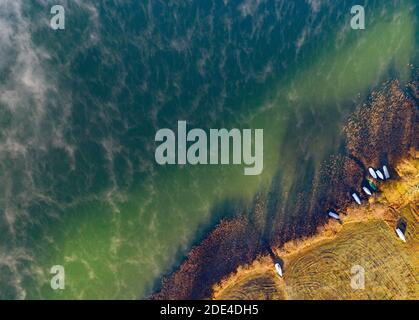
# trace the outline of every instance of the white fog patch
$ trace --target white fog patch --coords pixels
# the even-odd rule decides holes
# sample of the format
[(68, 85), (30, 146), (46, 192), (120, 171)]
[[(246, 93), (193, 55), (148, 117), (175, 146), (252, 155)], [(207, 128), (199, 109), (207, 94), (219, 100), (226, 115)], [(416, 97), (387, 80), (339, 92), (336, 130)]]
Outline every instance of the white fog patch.
[(309, 32), (309, 31), (306, 27), (301, 33), (298, 39), (296, 44), (297, 52), (298, 53), (300, 49), (303, 45), (305, 42), (307, 36)]
[[(25, 207), (36, 194), (33, 180), (32, 165), (32, 159), (28, 154), (31, 147), (35, 145), (39, 148), (45, 148), (44, 140), (39, 137), (38, 130), (41, 120), (45, 114), (45, 107), (47, 91), (56, 89), (46, 79), (44, 71), (41, 65), (41, 59), (49, 56), (44, 51), (36, 49), (32, 42), (30, 33), (31, 27), (22, 14), (23, 1), (3, 0), (0, 4), (0, 44), (1, 52), (6, 54), (0, 55), (0, 72), (6, 76), (0, 83), (0, 110), (10, 117), (10, 123), (1, 127), (0, 146), (0, 174), (3, 186), (0, 190), (0, 197), (3, 213), (0, 217), (0, 221), (6, 225), (13, 239), (17, 236), (15, 224), (26, 216)], [(18, 191), (12, 186), (16, 184), (20, 186)]]
[[(20, 299), (22, 300), (27, 297), (27, 293), (25, 289), (22, 284), (25, 277), (28, 276), (28, 272), (22, 269), (22, 264), (33, 261), (32, 257), (23, 249), (20, 248), (11, 250), (0, 247), (0, 270), (5, 270), (6, 268), (11, 275), (7, 280), (7, 285), (11, 285), (16, 291), (16, 299)], [(2, 278), (0, 276), (0, 284), (3, 284)], [(37, 268), (34, 268), (35, 273)]]
[[(48, 9), (56, 2), (48, 0), (37, 0), (38, 4), (45, 8), (45, 17), (42, 12), (30, 21), (26, 16), (26, 10), (31, 8), (31, 4), (25, 1), (3, 0), (0, 3), (0, 75), (0, 112), (5, 120), (0, 127), (0, 176), (2, 183), (0, 190), (0, 224), (4, 223), (14, 237), (19, 237), (15, 230), (22, 230), (22, 228), (17, 229), (14, 224), (32, 223), (34, 217), (28, 216), (28, 222), (22, 218), (27, 214), (26, 208), (36, 201), (52, 203), (54, 199), (48, 196), (50, 191), (37, 185), (36, 177), (40, 173), (36, 171), (37, 160), (49, 154), (51, 148), (64, 151), (71, 171), (75, 169), (75, 161), (76, 145), (69, 142), (66, 134), (72, 112), (71, 107), (71, 93), (58, 87), (58, 75), (67, 71), (68, 64), (50, 66), (51, 56), (55, 54), (42, 45), (34, 44), (32, 37), (32, 31), (54, 32), (49, 27), (50, 14)], [(96, 7), (92, 4), (87, 4), (82, 1), (62, 1), (64, 7), (74, 6), (88, 13), (90, 21), (89, 35), (97, 40), (100, 20)], [(90, 41), (87, 45), (91, 46), (95, 44)], [(21, 238), (25, 236), (22, 231)]]
[(322, 4), (321, 4), (320, 0), (307, 0), (312, 9), (313, 13), (318, 13), (320, 10)]
[[(43, 272), (36, 263), (32, 252), (23, 247), (30, 236), (25, 226), (38, 224), (40, 217), (32, 214), (28, 208), (39, 203), (46, 203), (57, 205), (49, 189), (38, 184), (38, 161), (49, 152), (51, 147), (63, 150), (72, 159), (75, 148), (65, 140), (65, 131), (71, 111), (70, 94), (59, 90), (57, 78), (62, 66), (56, 68), (46, 67), (51, 59), (48, 49), (33, 43), (32, 32), (48, 26), (49, 13), (46, 9), (45, 19), (28, 20), (25, 11), (31, 5), (28, 1), (0, 0), (0, 114), (2, 118), (0, 129), (0, 221), (1, 232), (10, 240), (0, 246), (0, 269), (7, 273), (0, 272), (0, 287), (10, 288), (14, 298), (25, 299), (28, 294), (22, 284), (25, 277), (41, 277)], [(43, 212), (42, 214), (52, 217), (57, 213)]]
[(259, 6), (262, 2), (265, 2), (262, 0), (245, 0), (238, 6), (238, 10), (240, 11), (242, 17), (253, 16), (256, 12), (258, 10)]
[[(0, 46), (3, 52), (14, 53), (15, 57), (15, 61), (9, 70), (10, 74), (6, 83), (2, 84), (0, 88), (0, 102), (12, 110), (26, 105), (30, 100), (33, 100), (33, 104), (39, 113), (43, 112), (42, 107), (45, 101), (45, 94), (48, 87), (39, 59), (39, 53), (32, 43), (29, 31), (30, 27), (29, 23), (22, 17), (21, 10), (21, 2), (13, 0), (3, 0), (0, 4), (0, 25), (1, 27)], [(3, 73), (11, 61), (10, 55), (6, 56), (2, 55), (0, 58), (0, 66)]]

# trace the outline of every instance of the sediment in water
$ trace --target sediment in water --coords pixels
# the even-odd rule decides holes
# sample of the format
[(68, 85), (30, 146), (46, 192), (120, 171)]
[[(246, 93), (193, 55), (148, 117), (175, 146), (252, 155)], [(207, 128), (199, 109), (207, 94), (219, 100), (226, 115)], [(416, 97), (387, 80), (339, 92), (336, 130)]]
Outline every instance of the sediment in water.
[[(418, 111), (418, 71), (414, 80), (405, 87), (401, 87), (397, 80), (386, 83), (377, 91), (373, 92), (367, 102), (361, 106), (351, 115), (343, 129), (346, 138), (345, 150), (342, 154), (334, 155), (322, 166), (322, 170), (314, 177), (310, 195), (303, 193), (297, 195), (297, 201), (293, 206), (293, 210), (304, 211), (305, 215), (295, 215), (300, 218), (280, 219), (269, 219), (265, 213), (270, 200), (255, 198), (254, 208), (249, 215), (234, 219), (221, 221), (203, 241), (192, 249), (179, 269), (163, 280), (160, 291), (152, 295), (151, 299), (202, 299), (211, 297), (211, 288), (225, 276), (235, 271), (239, 266), (251, 263), (259, 254), (268, 252), (271, 247), (280, 247), (287, 241), (313, 235), (319, 227), (327, 222), (326, 210), (331, 207), (343, 212), (351, 202), (349, 191), (353, 190), (362, 195), (362, 184), (367, 174), (368, 166), (378, 167), (385, 164), (390, 168), (412, 149), (419, 150), (418, 127), (419, 120)], [(396, 175), (396, 171), (392, 170), (389, 174)]]

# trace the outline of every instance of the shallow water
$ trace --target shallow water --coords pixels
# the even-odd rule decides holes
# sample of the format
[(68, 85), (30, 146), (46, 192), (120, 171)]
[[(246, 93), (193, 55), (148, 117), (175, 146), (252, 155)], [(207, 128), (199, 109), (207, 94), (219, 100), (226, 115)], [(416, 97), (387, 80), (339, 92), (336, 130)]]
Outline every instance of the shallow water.
[[(67, 1), (67, 23), (65, 32), (50, 32), (45, 15), (50, 1), (7, 1), (0, 3), (0, 115), (0, 289), (0, 298), (143, 298), (149, 294), (162, 276), (173, 270), (184, 258), (188, 251), (221, 217), (242, 214), (249, 210), (256, 193), (267, 195), (274, 177), (280, 177), (281, 191), (274, 194), (282, 202), (275, 219), (284, 223), (294, 215), (304, 221), (303, 213), (292, 210), (295, 190), (310, 190), (313, 177), (323, 161), (340, 149), (342, 142), (341, 123), (377, 84), (396, 76), (405, 81), (410, 77), (409, 63), (417, 64), (417, 22), (414, 1), (394, 1), (391, 5), (367, 0), (367, 28), (363, 31), (352, 31), (349, 26), (351, 1), (292, 1), (215, 1), (186, 3), (150, 1), (116, 2)], [(175, 128), (178, 120), (187, 120), (190, 127), (213, 128), (264, 128), (264, 172), (258, 177), (244, 176), (242, 166), (157, 167), (154, 162), (154, 133), (161, 127)], [(49, 268), (58, 263), (66, 268), (66, 290), (53, 292), (49, 285)]]

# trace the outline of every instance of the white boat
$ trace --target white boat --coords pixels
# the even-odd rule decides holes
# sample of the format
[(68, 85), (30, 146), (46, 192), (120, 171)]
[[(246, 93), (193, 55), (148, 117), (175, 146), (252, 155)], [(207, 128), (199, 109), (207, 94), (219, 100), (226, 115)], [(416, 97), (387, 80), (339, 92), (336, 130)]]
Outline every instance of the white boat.
[(388, 169), (386, 165), (384, 165), (383, 168), (384, 175), (387, 180), (388, 178), (389, 180), (390, 176)]
[(340, 220), (340, 217), (338, 213), (331, 211), (329, 211), (328, 214), (331, 218), (338, 220)]
[(372, 195), (371, 191), (366, 187), (365, 186), (362, 188), (365, 193), (370, 196)]
[(353, 193), (352, 196), (354, 200), (355, 200), (357, 204), (361, 205), (361, 201), (359, 197), (356, 193)]
[(277, 272), (280, 277), (283, 277), (283, 274), (282, 269), (279, 263), (275, 263), (275, 268)]
[(396, 232), (400, 239), (404, 242), (406, 242), (406, 239), (403, 233), (400, 229), (401, 228), (396, 228)]
[(377, 179), (377, 175), (373, 168), (369, 167), (371, 168), (368, 169), (371, 176), (375, 179)]
[(376, 170), (376, 173), (378, 177), (382, 180), (384, 180), (384, 176), (382, 172), (380, 170)]

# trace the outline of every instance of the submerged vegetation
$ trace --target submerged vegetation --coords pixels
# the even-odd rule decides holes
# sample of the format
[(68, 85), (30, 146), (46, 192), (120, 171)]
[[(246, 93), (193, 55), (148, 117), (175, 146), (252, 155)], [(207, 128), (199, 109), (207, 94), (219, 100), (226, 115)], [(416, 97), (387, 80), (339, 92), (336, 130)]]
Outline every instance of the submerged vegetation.
[[(317, 244), (337, 236), (338, 230), (343, 230), (339, 241), (328, 242), (325, 251), (326, 256), (335, 254), (346, 257), (355, 264), (358, 258), (373, 264), (384, 257), (367, 256), (372, 252), (381, 248), (370, 248), (370, 242), (379, 246), (381, 237), (388, 239), (390, 248), (385, 248), (383, 252), (378, 251), (376, 255), (392, 253), (395, 264), (399, 257), (394, 246), (399, 240), (395, 233), (396, 222), (392, 214), (396, 208), (408, 212), (407, 217), (410, 221), (408, 229), (414, 232), (417, 223), (418, 181), (418, 155), (419, 145), (417, 122), (418, 115), (417, 102), (417, 80), (402, 87), (397, 80), (383, 84), (380, 89), (371, 93), (367, 103), (361, 105), (348, 119), (343, 128), (345, 136), (345, 150), (343, 154), (333, 155), (323, 164), (320, 172), (311, 189), (312, 198), (311, 213), (314, 219), (311, 223), (306, 216), (304, 222), (288, 220), (287, 230), (293, 230), (295, 234), (283, 234), (275, 232), (269, 243), (265, 241), (266, 229), (263, 222), (266, 206), (261, 199), (256, 198), (254, 208), (250, 214), (236, 219), (222, 221), (204, 241), (190, 252), (188, 258), (174, 274), (163, 283), (162, 289), (154, 298), (180, 299), (193, 298), (205, 298), (212, 295), (211, 287), (223, 279), (223, 275), (232, 273), (242, 266), (251, 264), (258, 256), (263, 255), (255, 263), (260, 266), (254, 271), (262, 276), (269, 293), (256, 293), (258, 297), (294, 296), (286, 292), (271, 291), (280, 283), (272, 281), (276, 276), (272, 255), (284, 259), (284, 284), (291, 277), (289, 273), (292, 268), (287, 257), (306, 248), (312, 250)], [(384, 163), (390, 167), (391, 180), (368, 180), (368, 167), (382, 167)], [(328, 221), (327, 208), (335, 208), (341, 219)], [(362, 205), (355, 208), (351, 195), (355, 191), (362, 197)], [(373, 198), (361, 193), (365, 182), (375, 191)], [(415, 257), (412, 250), (406, 271), (410, 272), (414, 265), (412, 261)], [(351, 272), (338, 263), (333, 273)], [(392, 227), (385, 229), (384, 224), (392, 219)], [(329, 280), (335, 280), (338, 287), (342, 282), (331, 275)], [(360, 247), (359, 255), (351, 256), (351, 252)], [(243, 291), (246, 285), (240, 281), (238, 291)], [(349, 227), (350, 222), (358, 222), (357, 227), (353, 224)], [(415, 241), (406, 245), (414, 247)], [(351, 237), (358, 239), (352, 244)], [(382, 230), (376, 235), (373, 230)], [(272, 275), (271, 280), (267, 280), (267, 275)], [(228, 286), (236, 282), (231, 279)], [(305, 241), (291, 239), (307, 239)], [(258, 283), (251, 278), (252, 283)], [(408, 251), (401, 255), (408, 255)], [(305, 259), (303, 253), (300, 258)]]

